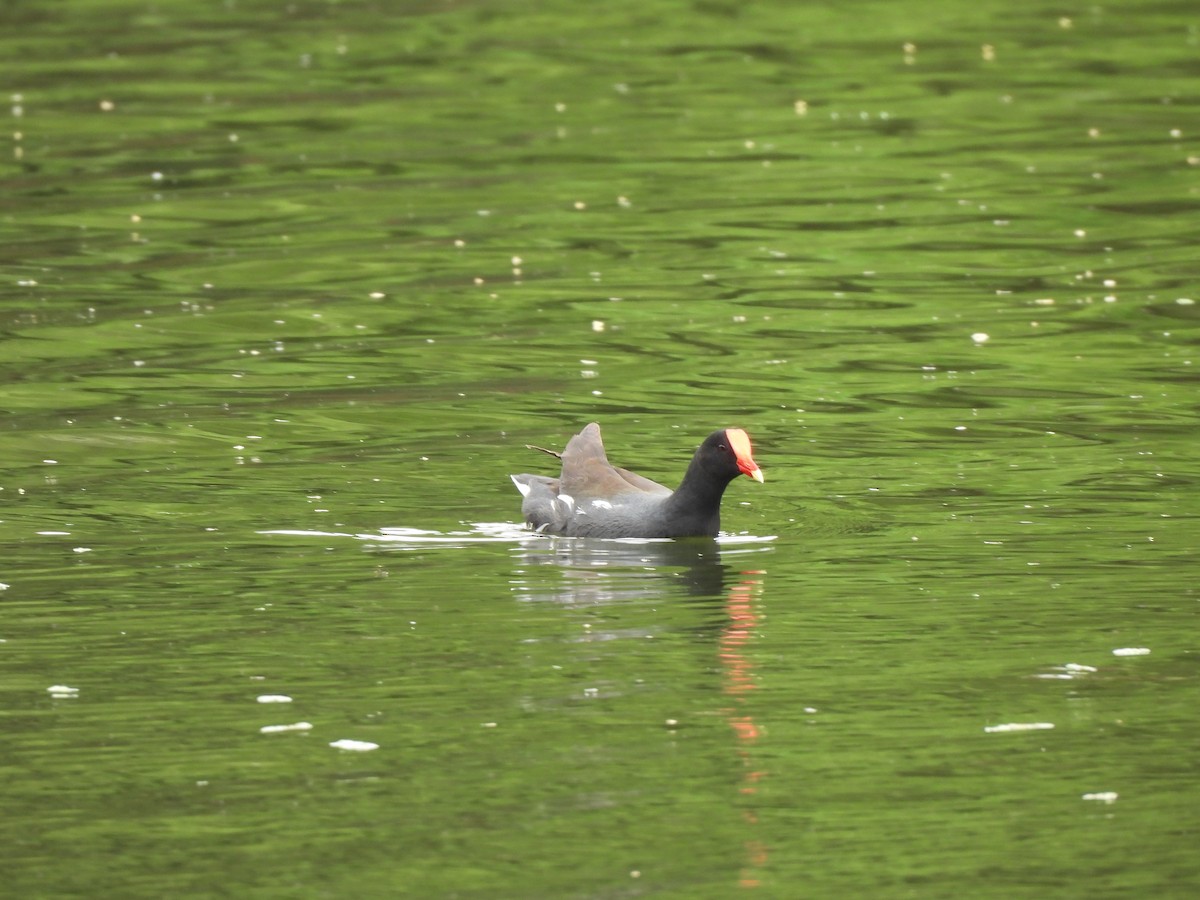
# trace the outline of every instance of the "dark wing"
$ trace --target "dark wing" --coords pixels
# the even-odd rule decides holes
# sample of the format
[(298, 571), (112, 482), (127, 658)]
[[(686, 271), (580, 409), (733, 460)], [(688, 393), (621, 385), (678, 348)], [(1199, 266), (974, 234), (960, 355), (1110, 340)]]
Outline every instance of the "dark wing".
[(674, 492), (671, 489), (652, 480), (620, 467), (614, 467), (615, 471), (626, 481), (633, 487), (646, 492), (668, 495)]
[(591, 498), (607, 499), (631, 492), (663, 494), (672, 493), (669, 489), (633, 472), (612, 466), (608, 461), (598, 424), (591, 423), (569, 441), (562, 455), (563, 464), (560, 491), (576, 499)]

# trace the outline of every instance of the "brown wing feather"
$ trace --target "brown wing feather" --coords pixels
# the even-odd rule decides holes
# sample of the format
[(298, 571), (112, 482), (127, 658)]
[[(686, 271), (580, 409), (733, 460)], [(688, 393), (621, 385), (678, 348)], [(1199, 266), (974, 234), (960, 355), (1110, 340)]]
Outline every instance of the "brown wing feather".
[(670, 494), (673, 490), (650, 479), (620, 467), (614, 467), (615, 471), (632, 486), (640, 490), (651, 493), (659, 493)]
[(606, 498), (633, 491), (660, 493), (669, 490), (661, 485), (630, 471), (612, 466), (608, 461), (598, 424), (591, 423), (569, 441), (562, 455), (563, 465), (560, 491), (577, 499), (586, 498)]

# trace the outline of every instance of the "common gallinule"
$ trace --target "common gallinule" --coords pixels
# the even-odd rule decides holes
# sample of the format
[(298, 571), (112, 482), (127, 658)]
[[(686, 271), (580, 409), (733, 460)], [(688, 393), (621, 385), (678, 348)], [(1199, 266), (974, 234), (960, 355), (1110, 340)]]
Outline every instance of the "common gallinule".
[(563, 452), (545, 451), (563, 460), (560, 478), (528, 474), (510, 476), (523, 497), (522, 512), (529, 526), (542, 533), (582, 537), (629, 537), (642, 538), (716, 536), (720, 525), (720, 502), (728, 484), (741, 473), (763, 483), (763, 474), (752, 458), (751, 444), (745, 430), (731, 428), (712, 432), (697, 449), (676, 491), (608, 462), (598, 423), (591, 423), (569, 441)]

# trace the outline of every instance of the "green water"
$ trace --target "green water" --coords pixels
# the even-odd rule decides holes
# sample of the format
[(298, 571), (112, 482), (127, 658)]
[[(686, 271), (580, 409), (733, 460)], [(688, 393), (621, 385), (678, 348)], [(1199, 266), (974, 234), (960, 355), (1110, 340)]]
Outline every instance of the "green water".
[[(790, 3), (111, 2), (9, 3), (0, 16), (0, 380), (0, 760), (5, 891), (19, 897), (1062, 897), (1193, 897), (1200, 890), (1197, 627), (1200, 143), (1196, 127), (1200, 19), (1192, 4), (865, 3), (844, 7)], [(670, 483), (714, 427), (746, 427), (768, 481), (730, 486), (719, 545), (556, 541), (523, 534), (509, 473), (550, 468), (524, 445), (558, 446), (588, 421), (601, 420), (613, 460)]]

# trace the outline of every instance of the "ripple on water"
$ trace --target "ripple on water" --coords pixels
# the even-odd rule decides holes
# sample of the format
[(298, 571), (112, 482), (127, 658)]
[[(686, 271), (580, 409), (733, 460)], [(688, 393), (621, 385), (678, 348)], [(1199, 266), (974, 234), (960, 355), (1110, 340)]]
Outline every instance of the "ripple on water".
[[(512, 543), (519, 545), (541, 545), (605, 547), (671, 545), (696, 546), (697, 542), (676, 540), (669, 538), (577, 538), (538, 534), (521, 524), (512, 522), (482, 522), (470, 524), (469, 529), (460, 531), (443, 531), (403, 526), (384, 527), (375, 533), (336, 532), (304, 529), (277, 529), (258, 531), (263, 535), (322, 538), (346, 538), (366, 542), (377, 550), (427, 549), (431, 547), (460, 548), (481, 544)], [(733, 552), (744, 552), (773, 543), (778, 536), (761, 536), (744, 533), (722, 533), (716, 540), (716, 544)]]

